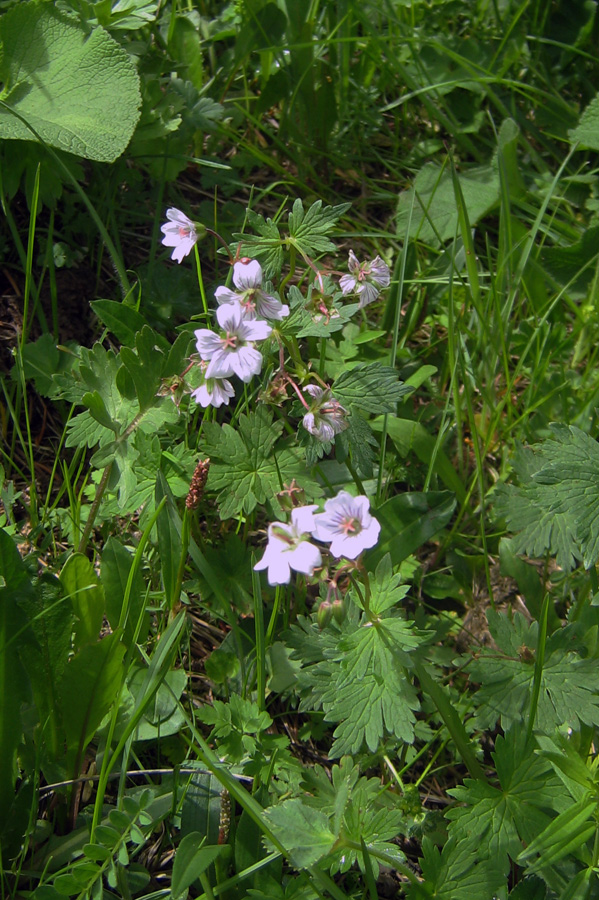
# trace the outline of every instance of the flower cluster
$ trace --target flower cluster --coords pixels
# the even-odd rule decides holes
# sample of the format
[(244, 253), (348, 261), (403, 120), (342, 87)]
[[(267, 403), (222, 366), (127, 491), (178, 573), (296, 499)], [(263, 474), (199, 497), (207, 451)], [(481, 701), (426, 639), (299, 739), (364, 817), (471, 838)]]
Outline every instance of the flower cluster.
[[(272, 328), (265, 319), (277, 321), (289, 314), (289, 308), (275, 296), (266, 292), (262, 286), (263, 275), (261, 265), (255, 260), (244, 258), (233, 264), (233, 281), (236, 291), (220, 285), (215, 292), (217, 303), (216, 317), (220, 332), (205, 328), (195, 329), (196, 347), (200, 360), (201, 382), (191, 395), (202, 407), (228, 405), (234, 394), (234, 387), (228, 379), (235, 374), (242, 382), (247, 383), (262, 370), (263, 355), (254, 345), (270, 336)], [(167, 210), (167, 222), (162, 227), (164, 245), (174, 248), (172, 258), (180, 262), (191, 250), (198, 239), (198, 226), (179, 210), (172, 208)]]
[(272, 522), (268, 530), (268, 543), (263, 557), (255, 566), (256, 570), (268, 569), (268, 582), (273, 585), (290, 583), (291, 570), (311, 576), (322, 563), (321, 550), (310, 541), (311, 537), (320, 542), (329, 544), (329, 551), (333, 557), (354, 560), (366, 549), (373, 547), (377, 543), (380, 531), (380, 523), (369, 513), (369, 499), (365, 496), (354, 497), (346, 491), (340, 491), (337, 496), (326, 501), (323, 513), (315, 514), (316, 504), (295, 508), (291, 511), (291, 523)]

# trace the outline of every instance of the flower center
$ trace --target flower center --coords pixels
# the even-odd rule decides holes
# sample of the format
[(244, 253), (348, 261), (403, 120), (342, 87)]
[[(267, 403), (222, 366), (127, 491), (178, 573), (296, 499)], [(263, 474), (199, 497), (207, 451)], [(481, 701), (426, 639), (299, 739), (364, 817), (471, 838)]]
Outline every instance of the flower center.
[(235, 333), (227, 332), (225, 337), (221, 338), (221, 342), (223, 350), (233, 350), (237, 349), (238, 345), (238, 335)]
[(178, 232), (180, 238), (185, 238), (190, 236), (191, 232), (191, 228), (187, 226), (179, 226)]
[(361, 523), (359, 519), (355, 517), (351, 517), (344, 520), (340, 523), (340, 529), (345, 536), (350, 536), (359, 533), (361, 530)]

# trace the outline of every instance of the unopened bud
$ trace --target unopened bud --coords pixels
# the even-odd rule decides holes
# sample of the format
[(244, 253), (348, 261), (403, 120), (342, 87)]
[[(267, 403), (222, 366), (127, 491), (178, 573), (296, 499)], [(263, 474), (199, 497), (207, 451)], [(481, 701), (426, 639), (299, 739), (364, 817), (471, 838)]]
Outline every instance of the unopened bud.
[(317, 613), (317, 622), (321, 632), (330, 622), (333, 615), (333, 605), (327, 600), (325, 600), (320, 603)]
[(338, 598), (333, 601), (332, 606), (332, 614), (335, 620), (338, 624), (342, 624), (346, 616), (346, 607), (343, 598)]

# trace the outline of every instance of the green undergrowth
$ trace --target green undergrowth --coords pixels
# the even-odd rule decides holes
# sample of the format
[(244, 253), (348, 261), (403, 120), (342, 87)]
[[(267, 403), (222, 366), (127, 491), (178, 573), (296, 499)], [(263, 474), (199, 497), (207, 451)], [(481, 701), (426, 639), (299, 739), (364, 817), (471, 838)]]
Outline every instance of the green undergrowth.
[(598, 279), (599, 20), (594, 2), (379, 0), (118, 0), (0, 2), (0, 258), (11, 287), (2, 296), (0, 499), (0, 849), (3, 897), (166, 899), (442, 898), (446, 900), (591, 900), (599, 893), (599, 795), (597, 765), (599, 621)]

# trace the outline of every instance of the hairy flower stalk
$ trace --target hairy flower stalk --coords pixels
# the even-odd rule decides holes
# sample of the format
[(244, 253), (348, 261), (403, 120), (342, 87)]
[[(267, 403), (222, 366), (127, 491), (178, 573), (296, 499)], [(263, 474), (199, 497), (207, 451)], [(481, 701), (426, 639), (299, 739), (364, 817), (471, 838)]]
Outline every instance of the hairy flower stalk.
[(363, 308), (376, 300), (380, 293), (381, 289), (388, 287), (390, 280), (390, 272), (389, 268), (378, 255), (372, 260), (360, 264), (352, 249), (350, 250), (348, 266), (351, 274), (343, 275), (340, 280), (340, 286), (343, 294), (356, 293), (359, 298), (359, 308)]

